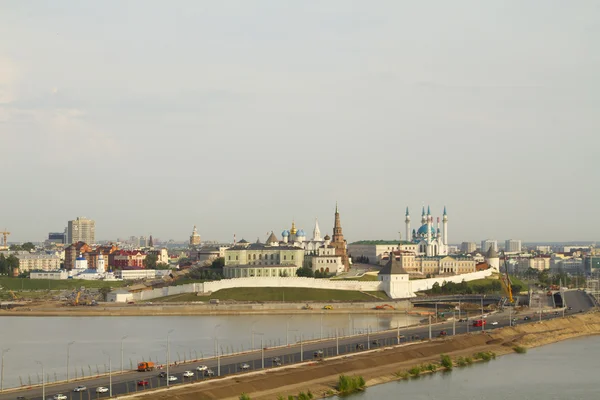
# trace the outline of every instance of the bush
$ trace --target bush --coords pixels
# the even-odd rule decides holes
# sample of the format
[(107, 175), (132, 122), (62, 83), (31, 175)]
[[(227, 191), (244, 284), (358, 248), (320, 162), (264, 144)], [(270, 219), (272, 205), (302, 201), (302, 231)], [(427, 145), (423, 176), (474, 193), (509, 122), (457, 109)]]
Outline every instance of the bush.
[(355, 376), (351, 377), (343, 375), (339, 375), (337, 390), (342, 394), (347, 394), (363, 390), (365, 386), (365, 382), (363, 376)]
[(488, 352), (481, 352), (474, 354), (474, 358), (478, 360), (489, 361), (492, 357), (490, 353)]
[(399, 378), (406, 379), (411, 375), (406, 371), (399, 372), (401, 371), (399, 371), (394, 374), (394, 375)]
[(408, 373), (413, 376), (417, 377), (419, 376), (421, 372), (421, 368), (419, 367), (412, 367), (412, 368), (408, 370)]
[(521, 354), (522, 354), (526, 353), (527, 349), (525, 347), (521, 346), (514, 346), (513, 349), (516, 353)]
[(456, 362), (459, 367), (463, 367), (467, 365), (467, 364), (466, 360), (462, 357), (459, 357)]
[(436, 371), (438, 367), (436, 366), (438, 365), (434, 364), (431, 363), (426, 366), (427, 371), (434, 372)]
[(469, 365), (471, 365), (473, 363), (473, 359), (470, 357), (465, 357), (465, 362)]
[(451, 358), (447, 355), (441, 355), (441, 360), (440, 364), (445, 368), (448, 370), (452, 370), (453, 366), (453, 363)]
[(251, 400), (251, 399), (248, 394), (242, 393), (239, 398), (239, 400)]

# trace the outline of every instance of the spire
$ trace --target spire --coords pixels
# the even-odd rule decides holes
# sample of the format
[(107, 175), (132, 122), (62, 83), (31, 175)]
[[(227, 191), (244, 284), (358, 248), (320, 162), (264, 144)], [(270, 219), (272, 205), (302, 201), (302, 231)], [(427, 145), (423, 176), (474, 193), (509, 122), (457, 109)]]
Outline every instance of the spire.
[(338, 203), (336, 200), (336, 208), (335, 213), (338, 214), (339, 213), (338, 210)]
[(406, 207), (406, 211), (405, 215), (408, 216), (409, 216), (409, 211), (408, 207)]
[(447, 215), (446, 208), (446, 206), (444, 206), (444, 208), (443, 215)]
[(318, 223), (318, 219), (316, 217), (315, 220), (315, 226), (313, 232), (313, 241), (321, 241), (321, 235)]
[(425, 213), (425, 208), (423, 204), (422, 211), (422, 216), (423, 216), (427, 215)]
[(430, 208), (430, 206), (428, 206), (427, 211), (427, 215), (431, 215)]

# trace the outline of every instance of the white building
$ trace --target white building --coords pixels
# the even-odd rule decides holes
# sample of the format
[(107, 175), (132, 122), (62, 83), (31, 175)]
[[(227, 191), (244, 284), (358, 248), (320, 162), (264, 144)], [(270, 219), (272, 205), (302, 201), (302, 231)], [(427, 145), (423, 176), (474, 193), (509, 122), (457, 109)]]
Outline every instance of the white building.
[(36, 270), (51, 271), (60, 269), (60, 257), (56, 255), (40, 254), (35, 254), (24, 252), (19, 252), (18, 254), (14, 254), (19, 261), (19, 271), (24, 272)]
[(474, 252), (477, 250), (477, 246), (476, 243), (472, 242), (463, 242), (461, 243), (461, 247), (460, 249), (462, 253), (469, 254)]
[[(412, 235), (406, 239), (418, 245), (417, 249), (417, 254), (429, 257), (444, 255), (449, 255), (448, 242), (448, 218), (445, 206), (442, 217), (443, 230), (440, 229), (440, 217), (437, 218), (437, 230), (433, 225), (433, 218), (429, 206), (426, 215), (424, 206), (422, 212), (421, 225), (418, 230), (412, 230)], [(405, 225), (406, 235), (408, 236), (410, 232), (410, 217), (408, 208), (407, 206), (405, 217)]]
[(520, 253), (522, 250), (522, 244), (521, 240), (509, 239), (505, 241), (505, 252), (512, 253)]
[(156, 270), (152, 269), (140, 269), (136, 270), (118, 270), (115, 272), (115, 276), (117, 279), (128, 280), (152, 279), (156, 279)]
[(493, 247), (496, 252), (498, 251), (498, 247), (497, 240), (488, 239), (486, 240), (481, 241), (481, 252), (483, 253), (487, 253), (487, 252), (490, 248), (490, 246), (494, 246)]
[(545, 253), (546, 254), (551, 252), (552, 251), (551, 246), (545, 245), (541, 245), (543, 246), (536, 246), (536, 250), (541, 253)]
[[(322, 272), (339, 274), (345, 271), (341, 256), (336, 255), (336, 248), (330, 245), (328, 240), (325, 241), (326, 244), (317, 249), (317, 254), (312, 257), (312, 268), (313, 272), (318, 271)], [(326, 238), (330, 238), (327, 235)]]
[(54, 271), (32, 271), (30, 274), (30, 279), (40, 279), (61, 280), (67, 280), (69, 275), (67, 270), (56, 270)]
[(123, 303), (131, 301), (133, 298), (133, 294), (128, 291), (129, 290), (123, 289), (118, 289), (107, 294), (107, 301), (110, 302), (121, 302)]

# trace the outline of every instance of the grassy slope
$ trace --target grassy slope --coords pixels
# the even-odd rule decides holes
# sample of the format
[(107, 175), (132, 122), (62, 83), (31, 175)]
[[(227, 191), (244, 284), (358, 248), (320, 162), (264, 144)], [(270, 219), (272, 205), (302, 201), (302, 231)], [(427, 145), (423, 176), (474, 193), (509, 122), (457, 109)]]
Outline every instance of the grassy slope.
[(376, 300), (375, 296), (383, 300), (390, 300), (384, 292), (367, 292), (363, 293), (356, 291), (347, 291), (324, 289), (284, 288), (234, 288), (230, 289), (225, 289), (215, 292), (210, 296), (197, 296), (193, 293), (171, 296), (151, 300), (155, 302), (163, 301), (168, 302), (207, 301), (209, 299), (230, 300), (243, 301), (279, 301), (294, 302), (317, 301), (372, 301)]

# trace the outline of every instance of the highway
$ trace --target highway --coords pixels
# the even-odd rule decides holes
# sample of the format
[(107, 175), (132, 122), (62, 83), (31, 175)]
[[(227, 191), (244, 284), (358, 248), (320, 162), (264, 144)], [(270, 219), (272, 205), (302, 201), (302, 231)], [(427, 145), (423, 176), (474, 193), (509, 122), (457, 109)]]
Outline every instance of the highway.
[[(243, 373), (264, 368), (278, 368), (272, 360), (277, 356), (283, 366), (313, 359), (315, 352), (321, 350), (326, 357), (357, 352), (398, 343), (398, 330), (390, 330), (382, 332), (310, 342), (283, 347), (265, 349), (228, 356), (207, 359), (203, 361), (169, 367), (169, 374), (178, 378), (169, 385), (176, 385), (202, 379), (215, 379), (203, 377), (196, 369), (197, 365), (204, 365), (213, 370), (216, 376)], [(57, 394), (62, 393), (70, 400), (79, 400), (108, 398), (110, 393), (96, 393), (96, 387), (110, 387), (108, 375), (69, 383), (47, 385), (45, 389), (45, 399), (52, 399)], [(460, 334), (482, 330), (482, 327), (473, 327), (471, 320), (480, 318), (480, 314), (470, 316), (470, 322), (447, 322), (422, 325), (400, 329), (400, 342), (428, 339), (431, 331), (432, 338), (438, 337), (442, 330), (446, 331), (447, 335)], [(112, 396), (166, 386), (166, 379), (158, 377), (159, 372), (166, 371), (165, 367), (162, 371), (140, 372), (130, 372), (112, 376)], [(572, 307), (573, 311), (567, 311), (566, 315), (591, 309), (594, 305), (592, 299), (584, 292), (574, 290), (565, 292), (567, 306)], [(15, 399), (19, 396), (29, 399), (43, 400), (41, 386), (30, 389), (0, 393), (0, 400)], [(516, 317), (507, 309), (501, 312), (490, 314), (487, 318), (486, 331), (510, 325), (509, 316)], [(540, 320), (540, 314), (533, 310), (517, 314), (515, 324), (532, 323)], [(541, 318), (545, 320), (561, 317), (562, 311), (553, 311), (544, 312)], [(77, 385), (86, 385), (87, 391), (82, 392), (72, 392)], [(183, 377), (183, 371), (192, 371), (195, 376), (187, 378)], [(243, 372), (240, 367), (244, 363), (248, 363), (249, 369)], [(147, 386), (137, 386), (140, 379), (148, 382)], [(526, 315), (531, 320), (523, 320)], [(497, 326), (491, 323), (498, 322)]]

